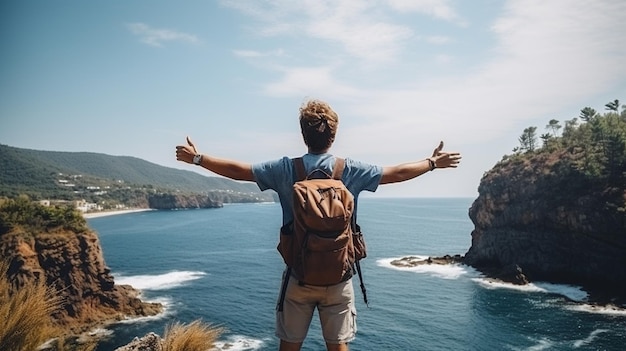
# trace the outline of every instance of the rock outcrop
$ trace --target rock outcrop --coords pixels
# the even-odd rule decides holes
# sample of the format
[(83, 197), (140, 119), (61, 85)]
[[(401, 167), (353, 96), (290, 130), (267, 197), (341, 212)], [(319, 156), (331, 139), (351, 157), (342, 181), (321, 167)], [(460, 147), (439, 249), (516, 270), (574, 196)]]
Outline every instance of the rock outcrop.
[(626, 200), (626, 190), (622, 187), (600, 187), (584, 178), (572, 165), (567, 154), (553, 153), (505, 160), (484, 175), (479, 186), (479, 195), (470, 208), (469, 215), (475, 227), (472, 233), (472, 245), (464, 258), (464, 262), (493, 276), (500, 274), (521, 272), (531, 280), (540, 280), (581, 285), (600, 298), (617, 297), (626, 300), (626, 214), (617, 207)]
[(167, 193), (151, 195), (148, 198), (148, 207), (154, 209), (179, 209), (202, 208), (218, 208), (223, 207), (223, 203), (212, 198), (212, 196), (195, 194), (189, 195), (178, 195)]
[(116, 351), (163, 351), (162, 341), (163, 342), (162, 338), (158, 335), (152, 332), (151, 332), (140, 338), (138, 336), (128, 344), (118, 348), (114, 350)]
[(7, 233), (0, 236), (0, 257), (8, 260), (9, 264), (8, 278), (16, 290), (35, 279), (45, 279), (47, 285), (52, 287), (63, 299), (62, 308), (53, 314), (54, 320), (72, 333), (76, 334), (95, 327), (130, 317), (155, 315), (163, 310), (160, 304), (143, 302), (138, 298), (139, 292), (128, 285), (116, 285), (108, 267), (106, 266), (97, 234), (90, 230), (79, 233), (60, 229), (59, 230), (32, 235), (21, 233)]
[(449, 256), (451, 255), (446, 255), (439, 257), (434, 257), (422, 258), (414, 256), (409, 256), (398, 259), (391, 261), (391, 264), (398, 267), (413, 267), (423, 265), (429, 265), (433, 264), (438, 265), (446, 265), (450, 264), (463, 263), (463, 257), (459, 255)]

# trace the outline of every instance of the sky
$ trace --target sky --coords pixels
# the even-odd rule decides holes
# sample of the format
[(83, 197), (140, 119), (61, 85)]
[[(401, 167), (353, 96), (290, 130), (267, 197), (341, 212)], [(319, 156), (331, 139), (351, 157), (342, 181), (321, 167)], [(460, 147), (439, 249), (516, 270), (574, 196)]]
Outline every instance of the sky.
[(581, 109), (588, 106), (603, 112), (605, 103), (618, 99), (626, 103), (626, 1), (620, 0), (327, 0), (191, 0), (182, 2), (157, 0), (61, 1), (30, 0), (0, 3), (0, 144), (27, 149), (99, 153), (136, 157), (164, 166), (213, 174), (175, 160), (175, 148), (189, 136), (203, 154), (253, 163), (306, 153), (299, 131), (298, 108), (308, 99), (324, 99), (340, 116), (340, 125), (332, 153), (383, 167), (421, 160), (431, 155), (439, 141), (444, 141), (444, 150), (461, 152), (463, 158), (459, 168), (435, 170), (408, 182), (381, 186), (373, 197), (477, 197), (481, 176), (519, 145), (518, 138), (526, 127), (535, 126), (541, 135), (551, 118), (563, 122), (578, 117)]

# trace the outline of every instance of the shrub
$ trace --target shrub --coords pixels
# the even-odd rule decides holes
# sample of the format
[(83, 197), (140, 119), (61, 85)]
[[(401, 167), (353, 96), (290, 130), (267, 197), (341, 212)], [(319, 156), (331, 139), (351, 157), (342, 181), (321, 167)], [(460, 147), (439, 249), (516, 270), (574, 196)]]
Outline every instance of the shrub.
[(62, 302), (59, 296), (54, 294), (51, 289), (46, 286), (43, 280), (28, 284), (14, 291), (7, 277), (9, 264), (3, 259), (0, 263), (0, 320), (3, 324), (0, 328), (0, 344), (3, 351), (12, 351), (35, 350), (46, 341), (55, 335), (60, 331), (52, 324), (51, 313), (60, 307)]
[(215, 342), (225, 329), (219, 327), (215, 327), (198, 320), (186, 325), (177, 322), (168, 326), (165, 331), (163, 343), (163, 351), (205, 351), (212, 348)]

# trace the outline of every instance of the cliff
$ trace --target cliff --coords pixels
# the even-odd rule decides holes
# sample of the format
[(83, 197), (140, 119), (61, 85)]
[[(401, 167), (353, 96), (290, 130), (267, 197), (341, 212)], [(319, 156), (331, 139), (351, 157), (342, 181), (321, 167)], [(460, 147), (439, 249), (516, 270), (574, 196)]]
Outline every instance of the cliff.
[(154, 209), (171, 209), (194, 208), (216, 208), (223, 207), (223, 202), (215, 200), (210, 196), (206, 195), (185, 195), (163, 194), (156, 194), (148, 196), (148, 207)]
[[(68, 216), (60, 222), (67, 224), (45, 226), (41, 224), (41, 217), (29, 214), (41, 208), (33, 205), (14, 212), (3, 208), (0, 224), (0, 259), (6, 260), (9, 266), (7, 277), (14, 289), (18, 289), (35, 280), (43, 279), (63, 300), (62, 308), (53, 313), (52, 318), (69, 333), (74, 335), (95, 327), (130, 317), (154, 315), (162, 311), (161, 304), (143, 302), (138, 298), (139, 292), (129, 286), (116, 284), (104, 260), (102, 250), (97, 234), (86, 227), (81, 215), (69, 210), (65, 212)], [(16, 219), (14, 215), (11, 222), (6, 219), (13, 214), (17, 213), (25, 217)], [(28, 220), (30, 224), (17, 223), (23, 220)], [(56, 211), (43, 215), (47, 218)], [(71, 224), (68, 220), (76, 221)]]
[(623, 208), (626, 203), (626, 189), (622, 179), (590, 177), (580, 165), (580, 157), (574, 154), (570, 148), (548, 152), (533, 153), (505, 158), (484, 175), (479, 186), (479, 195), (470, 208), (469, 215), (475, 227), (472, 233), (472, 245), (464, 258), (464, 262), (492, 275), (518, 274), (520, 270), (531, 280), (542, 280), (583, 286), (599, 299), (612, 298), (626, 299), (626, 213)]

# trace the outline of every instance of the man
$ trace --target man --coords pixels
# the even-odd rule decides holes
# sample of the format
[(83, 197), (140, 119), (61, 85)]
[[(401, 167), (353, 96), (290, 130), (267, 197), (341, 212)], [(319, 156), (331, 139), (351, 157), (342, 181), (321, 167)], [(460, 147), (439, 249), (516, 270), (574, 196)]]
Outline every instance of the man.
[[(293, 276), (282, 278), (290, 280), (285, 295), (282, 311), (277, 310), (276, 319), (276, 335), (281, 339), (279, 351), (299, 351), (307, 333), (315, 309), (318, 309), (323, 334), (328, 351), (348, 351), (348, 342), (354, 339), (356, 331), (356, 312), (354, 302), (354, 293), (351, 279), (329, 287), (310, 286), (301, 284)], [(193, 143), (187, 137), (187, 145), (176, 146), (177, 160), (198, 165), (220, 175), (237, 180), (256, 182), (261, 190), (272, 189), (278, 193), (283, 213), (283, 225), (293, 220), (292, 205), (292, 195), (295, 172), (291, 159), (287, 157), (254, 165), (227, 159), (222, 159), (199, 153)], [(456, 168), (461, 160), (460, 154), (455, 152), (442, 152), (442, 141), (430, 157), (423, 160), (386, 167), (375, 166), (346, 158), (342, 181), (353, 195), (356, 209), (359, 192), (364, 190), (375, 191), (378, 185), (406, 181), (438, 168)], [(305, 102), (300, 109), (300, 120), (301, 132), (309, 153), (303, 155), (304, 166), (307, 173), (320, 169), (331, 175), (336, 158), (328, 152), (334, 141), (338, 125), (338, 116), (327, 103), (317, 100)]]

